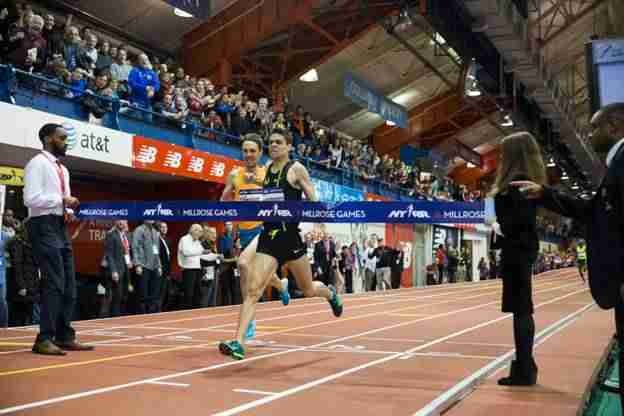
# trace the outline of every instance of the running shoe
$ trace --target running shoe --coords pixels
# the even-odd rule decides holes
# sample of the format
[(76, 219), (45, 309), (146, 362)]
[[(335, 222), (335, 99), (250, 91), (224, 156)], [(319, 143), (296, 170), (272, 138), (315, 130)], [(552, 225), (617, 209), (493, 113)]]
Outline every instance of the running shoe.
[(290, 296), (288, 288), (288, 278), (283, 278), (285, 279), (281, 279), (282, 285), (282, 290), (280, 293), (281, 300), (284, 306), (288, 305), (290, 300)]
[(255, 338), (256, 334), (256, 320), (254, 319), (252, 320), (251, 320), (248, 326), (247, 330), (245, 334), (245, 339), (248, 340)]
[(223, 354), (231, 357), (236, 360), (241, 360), (245, 358), (245, 351), (241, 345), (238, 341), (234, 340), (235, 341), (221, 342), (219, 345), (219, 351)]
[(342, 315), (343, 311), (343, 305), (341, 299), (338, 295), (336, 289), (333, 285), (329, 285), (328, 287), (332, 293), (332, 297), (329, 301), (331, 307), (333, 312), (336, 317), (340, 317)]

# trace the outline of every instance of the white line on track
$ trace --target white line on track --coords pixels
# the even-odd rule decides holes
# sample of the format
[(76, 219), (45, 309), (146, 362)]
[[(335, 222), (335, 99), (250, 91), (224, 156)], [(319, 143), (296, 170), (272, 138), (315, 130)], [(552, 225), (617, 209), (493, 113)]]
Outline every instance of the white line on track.
[[(210, 366), (132, 382), (95, 389), (15, 406), (7, 408), (0, 409), (0, 415), (12, 413), (25, 410), (101, 394), (116, 391), (157, 381), (163, 381), (190, 375), (198, 374), (217, 369), (230, 367), (264, 359), (302, 351), (302, 347), (294, 349), (282, 351), (256, 356), (240, 361), (231, 361)], [(395, 354), (389, 357), (374, 361), (363, 366), (359, 366), (333, 375), (277, 394), (242, 406), (252, 408), (264, 404), (264, 400), (270, 399), (266, 403), (274, 400), (334, 379), (350, 373), (400, 357), (407, 353), (413, 353), (451, 338), (495, 322), (509, 318), (509, 316), (504, 316), (438, 339), (399, 354)], [(500, 303), (500, 301), (494, 301), (460, 309), (383, 327), (331, 340), (307, 347), (306, 348), (322, 347), (337, 342), (341, 342), (421, 322), (463, 313)], [(587, 289), (583, 288), (535, 306), (538, 308), (587, 291)], [(576, 282), (536, 291), (535, 294), (560, 290), (570, 286), (577, 286)], [(233, 414), (232, 409), (223, 414)]]
[[(438, 285), (434, 287), (402, 289), (400, 291), (418, 294), (426, 293), (429, 295), (416, 297), (414, 300), (419, 300), (484, 290), (500, 287), (501, 280), (493, 280), (486, 283), (473, 282), (467, 283)], [(152, 321), (131, 325), (121, 325), (109, 327), (98, 327), (76, 332), (81, 335), (89, 334), (100, 331), (111, 331), (118, 329), (142, 328), (155, 325), (188, 321), (237, 316), (239, 312), (229, 313), (162, 321)], [(408, 302), (413, 299), (405, 299), (398, 295), (384, 294), (391, 291), (386, 291), (379, 295), (358, 294), (348, 295), (344, 297), (354, 300), (356, 296), (360, 299), (370, 300), (370, 298), (398, 298), (390, 301), (348, 307), (348, 311), (374, 306)], [(546, 276), (538, 278), (536, 283), (557, 284), (576, 273), (576, 269), (553, 276)], [(183, 329), (170, 333), (153, 335), (147, 337), (161, 337), (185, 333), (203, 331), (211, 331), (232, 325), (224, 324), (211, 327), (191, 329)], [(289, 310), (303, 307), (324, 305), (325, 301), (302, 299), (297, 301), (298, 305), (288, 306)], [(102, 318), (90, 321), (77, 321), (76, 324), (85, 324), (94, 322), (99, 325), (105, 321), (116, 320), (124, 318)], [(38, 331), (38, 327), (34, 326), (11, 328), (11, 330), (34, 332)], [(288, 318), (324, 313), (324, 311), (313, 311), (311, 312), (289, 315)], [(283, 311), (283, 307), (273, 308), (258, 308), (258, 312)], [(23, 339), (32, 338), (29, 336), (2, 337), (0, 340)], [(284, 319), (282, 317), (257, 320), (263, 322)], [(166, 314), (175, 314), (188, 311), (173, 311)], [(151, 318), (164, 313), (150, 314)], [(441, 293), (437, 289), (450, 290)], [(216, 309), (206, 307), (206, 311)], [(230, 307), (219, 307), (218, 309), (225, 309)], [(138, 340), (144, 337), (133, 337)], [(434, 292), (433, 296), (428, 294)], [(475, 284), (477, 287), (472, 288)]]
[(167, 382), (157, 381), (153, 381), (145, 384), (148, 384), (161, 385), (179, 387), (190, 387), (190, 384), (181, 383)]
[(278, 394), (274, 392), (269, 392), (256, 390), (240, 389), (235, 389), (232, 391), (239, 393), (244, 393), (260, 395), (266, 395), (268, 396)]
[[(441, 394), (435, 399), (419, 410), (412, 416), (436, 416), (441, 414), (456, 402), (464, 398), (475, 390), (480, 382), (487, 378), (491, 373), (499, 370), (505, 366), (515, 356), (515, 350), (509, 351), (475, 372)], [(582, 314), (594, 307), (594, 303), (592, 302), (579, 309), (547, 327), (537, 335), (538, 345), (576, 321)]]

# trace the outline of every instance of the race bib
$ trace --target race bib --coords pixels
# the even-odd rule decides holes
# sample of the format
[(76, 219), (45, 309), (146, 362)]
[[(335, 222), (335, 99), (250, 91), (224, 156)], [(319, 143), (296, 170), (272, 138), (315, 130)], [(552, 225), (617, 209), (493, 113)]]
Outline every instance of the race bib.
[(266, 188), (264, 189), (244, 189), (239, 191), (239, 197), (241, 201), (265, 202), (285, 201), (284, 191), (280, 188)]
[(124, 257), (126, 265), (130, 265), (131, 264), (131, 260), (130, 255), (126, 254), (125, 256), (124, 254)]
[(282, 188), (266, 188), (262, 190), (264, 194), (263, 197), (263, 201), (272, 202), (278, 202), (285, 201), (285, 196)]
[(206, 267), (204, 270), (204, 280), (210, 280), (208, 281), (214, 280), (215, 276), (215, 268), (213, 267)]

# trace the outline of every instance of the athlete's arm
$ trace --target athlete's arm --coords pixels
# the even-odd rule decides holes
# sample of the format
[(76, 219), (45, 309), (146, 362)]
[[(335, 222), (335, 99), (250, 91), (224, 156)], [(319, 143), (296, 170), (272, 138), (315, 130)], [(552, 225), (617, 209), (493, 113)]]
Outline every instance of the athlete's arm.
[(318, 202), (318, 198), (316, 194), (315, 188), (310, 178), (309, 174), (307, 170), (304, 166), (297, 162), (294, 166), (297, 169), (295, 170), (296, 176), (296, 183), (304, 193), (308, 201), (313, 202)]
[(237, 169), (233, 169), (228, 176), (226, 182), (226, 184), (221, 197), (220, 200), (223, 201), (232, 201), (234, 198), (234, 179), (236, 175), (238, 170)]

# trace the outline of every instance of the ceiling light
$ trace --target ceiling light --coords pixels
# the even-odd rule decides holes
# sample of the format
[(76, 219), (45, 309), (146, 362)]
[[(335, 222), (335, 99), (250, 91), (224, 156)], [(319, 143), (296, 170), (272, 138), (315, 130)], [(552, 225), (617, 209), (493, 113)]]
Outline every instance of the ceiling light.
[(482, 92), (478, 89), (469, 89), (468, 91), (467, 89), (466, 95), (470, 97), (478, 97), (482, 95)]
[(389, 120), (387, 120), (386, 123), (387, 126), (393, 127), (397, 124)]
[(561, 175), (561, 180), (568, 180), (569, 178), (567, 174), (568, 173), (563, 173), (562, 177)]
[(308, 71), (304, 74), (300, 76), (299, 80), (305, 82), (316, 82), (320, 79), (319, 78), (317, 70), (313, 68)]
[(183, 10), (178, 8), (174, 8), (174, 14), (179, 17), (186, 18), (192, 18), (195, 17), (191, 14)]
[(469, 162), (467, 164), (467, 168), (474, 168), (475, 166), (473, 163)]
[(548, 161), (547, 167), (555, 167), (556, 165), (556, 164), (553, 158), (550, 158), (549, 163)]
[(433, 39), (429, 41), (431, 45), (439, 44), (440, 45), (445, 45), (446, 43), (446, 41), (444, 37), (438, 33), (437, 32), (433, 35)]
[(576, 190), (580, 188), (578, 184), (575, 184), (572, 186), (571, 187), (572, 190)]

